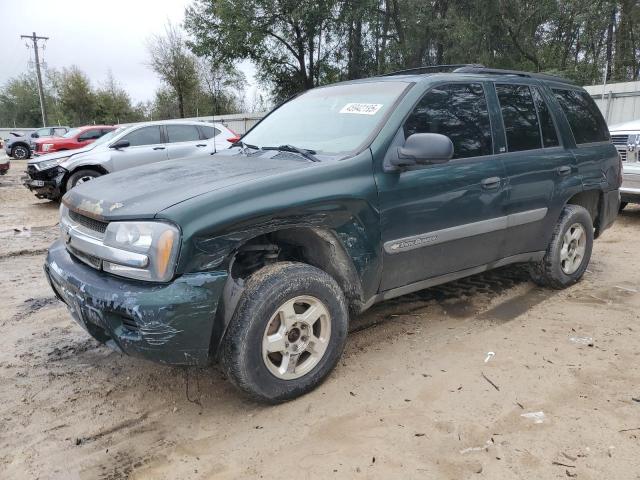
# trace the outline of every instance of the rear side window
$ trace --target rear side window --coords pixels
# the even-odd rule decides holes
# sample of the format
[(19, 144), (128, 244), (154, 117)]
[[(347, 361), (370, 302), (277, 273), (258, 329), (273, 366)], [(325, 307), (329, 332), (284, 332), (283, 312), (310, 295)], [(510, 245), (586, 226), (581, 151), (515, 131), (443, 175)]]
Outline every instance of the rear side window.
[(416, 133), (436, 133), (448, 136), (454, 144), (454, 158), (467, 158), (492, 154), (493, 149), (490, 122), (486, 99), (482, 85), (475, 83), (468, 84), (451, 84), (438, 86), (426, 93), (405, 123), (404, 128), (405, 138)]
[(158, 126), (151, 126), (147, 127), (144, 127), (134, 131), (124, 137), (122, 140), (126, 140), (130, 142), (130, 146), (138, 146), (159, 144), (163, 142), (161, 140), (160, 127)]
[(544, 147), (552, 147), (559, 146), (559, 141), (554, 121), (550, 111), (539, 90), (537, 87), (531, 87), (535, 104), (537, 109), (541, 130)]
[(201, 125), (200, 127), (203, 132), (206, 139), (209, 139), (220, 134), (221, 132), (220, 130), (214, 127), (205, 125)]
[(530, 88), (526, 85), (513, 85), (506, 84), (502, 85), (496, 85), (496, 90), (500, 104), (506, 135), (508, 151), (512, 152), (538, 149), (542, 148), (541, 132), (537, 114)]
[(166, 128), (167, 129), (168, 141), (171, 143), (175, 143), (192, 141), (196, 141), (200, 139), (200, 135), (199, 131), (197, 127), (193, 125), (167, 125)]
[(576, 144), (583, 144), (597, 142), (608, 141), (610, 137), (606, 124), (597, 106), (589, 94), (583, 91), (560, 89), (553, 89), (554, 94), (564, 112), (573, 133)]

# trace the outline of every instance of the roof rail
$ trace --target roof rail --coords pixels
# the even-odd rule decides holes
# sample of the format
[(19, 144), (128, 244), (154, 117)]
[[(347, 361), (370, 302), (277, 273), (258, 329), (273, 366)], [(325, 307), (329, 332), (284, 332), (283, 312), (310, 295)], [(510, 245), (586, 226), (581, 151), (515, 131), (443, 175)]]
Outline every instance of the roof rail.
[(575, 81), (558, 76), (540, 73), (535, 73), (513, 70), (487, 68), (482, 66), (462, 66), (454, 70), (453, 73), (470, 73), (483, 74), (506, 75), (518, 76), (522, 77), (539, 79), (541, 80), (554, 81), (562, 83), (575, 84)]
[(485, 68), (484, 65), (478, 64), (446, 64), (444, 65), (440, 65), (424, 66), (413, 68), (396, 71), (384, 74), (381, 76), (390, 76), (410, 74), (435, 73), (455, 71), (464, 68)]

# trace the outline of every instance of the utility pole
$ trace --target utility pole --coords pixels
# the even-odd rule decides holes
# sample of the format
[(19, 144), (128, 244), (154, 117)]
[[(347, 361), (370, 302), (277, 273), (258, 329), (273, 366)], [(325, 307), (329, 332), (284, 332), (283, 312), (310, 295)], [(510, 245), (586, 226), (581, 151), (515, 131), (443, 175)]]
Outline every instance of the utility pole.
[(21, 35), (21, 39), (30, 39), (33, 43), (34, 53), (36, 70), (39, 96), (42, 118), (43, 123), (43, 127), (47, 127), (47, 120), (45, 100), (42, 79), (39, 56), (39, 51), (38, 40), (43, 40), (45, 41), (49, 39), (49, 37), (45, 37), (37, 36), (35, 32), (33, 32), (32, 35)]

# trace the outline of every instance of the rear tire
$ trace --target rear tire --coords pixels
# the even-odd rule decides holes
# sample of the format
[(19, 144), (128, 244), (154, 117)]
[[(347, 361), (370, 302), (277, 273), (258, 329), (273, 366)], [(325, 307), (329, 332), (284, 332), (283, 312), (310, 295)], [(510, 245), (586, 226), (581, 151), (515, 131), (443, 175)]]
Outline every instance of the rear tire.
[(343, 293), (335, 280), (324, 271), (304, 263), (280, 262), (265, 267), (253, 274), (247, 281), (222, 343), (220, 359), (223, 369), (233, 384), (254, 400), (275, 404), (301, 396), (318, 386), (337, 364), (345, 345), (348, 327), (348, 310)]
[(566, 205), (563, 210), (554, 230), (552, 237), (542, 261), (532, 264), (530, 268), (531, 278), (536, 284), (557, 289), (563, 289), (576, 283), (581, 279), (588, 266), (593, 246), (593, 223), (590, 215), (586, 209), (577, 205)]
[(94, 170), (88, 169), (83, 169), (74, 172), (67, 180), (66, 185), (66, 192), (78, 185), (94, 179), (102, 175), (101, 173)]

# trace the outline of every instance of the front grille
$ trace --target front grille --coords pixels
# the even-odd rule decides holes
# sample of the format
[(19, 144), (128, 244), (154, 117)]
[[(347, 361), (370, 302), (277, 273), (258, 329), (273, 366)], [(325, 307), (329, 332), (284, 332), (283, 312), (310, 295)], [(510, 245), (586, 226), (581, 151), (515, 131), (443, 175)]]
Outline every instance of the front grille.
[(611, 135), (611, 139), (613, 144), (616, 145), (626, 146), (628, 141), (628, 135)]
[(69, 217), (75, 222), (81, 225), (90, 230), (104, 234), (106, 230), (108, 223), (100, 221), (87, 217), (69, 209)]
[(623, 162), (627, 160), (627, 152), (626, 143), (624, 148), (617, 147), (617, 150)]
[(66, 246), (68, 252), (75, 256), (78, 259), (84, 263), (96, 269), (100, 270), (102, 267), (102, 260), (99, 258), (80, 251), (74, 248), (70, 245)]

